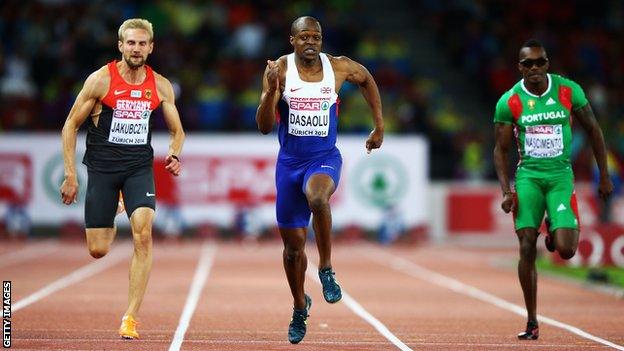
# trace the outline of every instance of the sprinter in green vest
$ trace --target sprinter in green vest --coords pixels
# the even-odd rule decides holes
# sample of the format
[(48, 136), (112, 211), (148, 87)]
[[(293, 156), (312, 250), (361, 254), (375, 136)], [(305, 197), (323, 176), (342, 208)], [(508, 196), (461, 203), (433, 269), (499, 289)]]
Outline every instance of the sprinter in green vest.
[[(494, 163), (503, 194), (502, 209), (507, 213), (512, 212), (516, 232), (520, 246), (520, 259), (518, 265), (518, 275), (522, 287), (528, 318), (526, 330), (518, 335), (518, 339), (535, 340), (540, 335), (536, 313), (537, 274), (535, 264), (538, 230), (546, 212), (547, 233), (545, 241), (548, 251), (557, 251), (562, 258), (567, 260), (574, 256), (579, 242), (579, 220), (574, 189), (574, 176), (570, 160), (572, 133), (571, 126), (574, 119), (587, 133), (600, 173), (599, 194), (605, 200), (614, 189), (607, 170), (606, 149), (602, 131), (596, 120), (590, 105), (581, 87), (573, 81), (557, 75), (548, 73), (549, 63), (546, 51), (541, 43), (533, 39), (526, 42), (520, 49), (518, 68), (523, 78), (501, 97), (497, 103), (494, 117), (495, 134)], [(515, 192), (511, 190), (508, 168), (508, 156), (515, 137), (520, 160), (515, 174)]]

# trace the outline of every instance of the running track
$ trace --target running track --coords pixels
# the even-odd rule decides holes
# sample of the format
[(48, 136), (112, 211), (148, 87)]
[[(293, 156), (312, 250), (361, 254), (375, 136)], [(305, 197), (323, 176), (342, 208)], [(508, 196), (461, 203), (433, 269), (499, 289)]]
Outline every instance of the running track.
[(309, 265), (306, 288), (313, 300), (306, 338), (298, 345), (289, 344), (286, 337), (292, 302), (281, 265), (281, 247), (278, 242), (248, 247), (240, 244), (190, 242), (179, 244), (155, 243), (154, 262), (151, 278), (139, 317), (141, 340), (127, 341), (118, 339), (116, 331), (126, 304), (127, 274), (131, 249), (129, 242), (117, 240), (110, 255), (100, 260), (90, 259), (83, 243), (46, 242), (0, 245), (0, 277), (12, 281), (13, 325), (13, 349), (48, 350), (411, 350), (624, 350), (624, 300), (546, 277), (539, 277), (538, 312), (543, 316), (539, 341), (518, 341), (515, 336), (524, 326), (521, 291), (515, 273), (516, 250), (510, 249), (482, 249), (451, 246), (383, 247), (364, 244), (339, 244), (334, 246), (333, 259), (338, 278), (346, 295), (336, 306), (325, 303), (314, 277), (314, 265), (317, 261), (315, 242), (308, 242)]

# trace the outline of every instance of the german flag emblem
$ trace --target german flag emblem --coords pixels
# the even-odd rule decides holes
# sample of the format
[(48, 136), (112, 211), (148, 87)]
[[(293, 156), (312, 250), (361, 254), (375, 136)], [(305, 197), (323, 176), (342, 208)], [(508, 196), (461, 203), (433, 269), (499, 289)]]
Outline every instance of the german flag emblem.
[(150, 99), (151, 99), (152, 95), (152, 93), (151, 89), (145, 89), (144, 94), (145, 98)]

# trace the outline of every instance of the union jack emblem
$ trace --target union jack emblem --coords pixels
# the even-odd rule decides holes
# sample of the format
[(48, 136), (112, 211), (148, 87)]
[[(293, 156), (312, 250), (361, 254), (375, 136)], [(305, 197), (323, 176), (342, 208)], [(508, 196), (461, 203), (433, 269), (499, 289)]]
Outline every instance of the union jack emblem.
[(322, 94), (329, 94), (331, 92), (331, 88), (329, 87), (322, 87), (320, 90)]

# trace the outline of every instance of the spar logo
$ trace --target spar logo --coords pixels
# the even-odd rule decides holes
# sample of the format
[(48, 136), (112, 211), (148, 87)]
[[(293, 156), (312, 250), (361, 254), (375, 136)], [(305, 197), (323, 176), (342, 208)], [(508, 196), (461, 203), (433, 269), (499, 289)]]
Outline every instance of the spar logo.
[(529, 126), (526, 128), (526, 132), (532, 134), (553, 134), (553, 131), (552, 126), (539, 125), (541, 126)]
[(409, 187), (407, 170), (400, 160), (392, 156), (377, 154), (361, 159), (355, 166), (351, 176), (350, 182), (356, 195), (360, 200), (381, 208), (386, 208), (394, 205), (400, 202), (406, 195)]
[(330, 105), (328, 101), (323, 101), (321, 104), (321, 109), (324, 111), (328, 110)]
[[(59, 206), (65, 207), (61, 201), (60, 194), (60, 187), (64, 179), (64, 168), (63, 157), (61, 153), (56, 153), (45, 163), (41, 178), (42, 183), (44, 186), (45, 192), (50, 201), (51, 201)], [(86, 186), (87, 174), (86, 167), (82, 167), (77, 161), (76, 169), (79, 186), (78, 195), (78, 201), (83, 201), (86, 193)], [(82, 160), (83, 154), (76, 153), (76, 160)]]
[(321, 103), (317, 101), (307, 102), (309, 101), (290, 101), (290, 108), (291, 110), (304, 111), (320, 111), (321, 109)]
[(114, 118), (125, 119), (148, 119), (151, 114), (151, 101), (145, 101), (123, 100), (119, 99), (116, 103), (116, 108), (114, 109), (113, 116)]
[(149, 118), (151, 114), (152, 110), (136, 111), (118, 110), (114, 110), (113, 116), (116, 118), (123, 119), (142, 119), (144, 120)]

